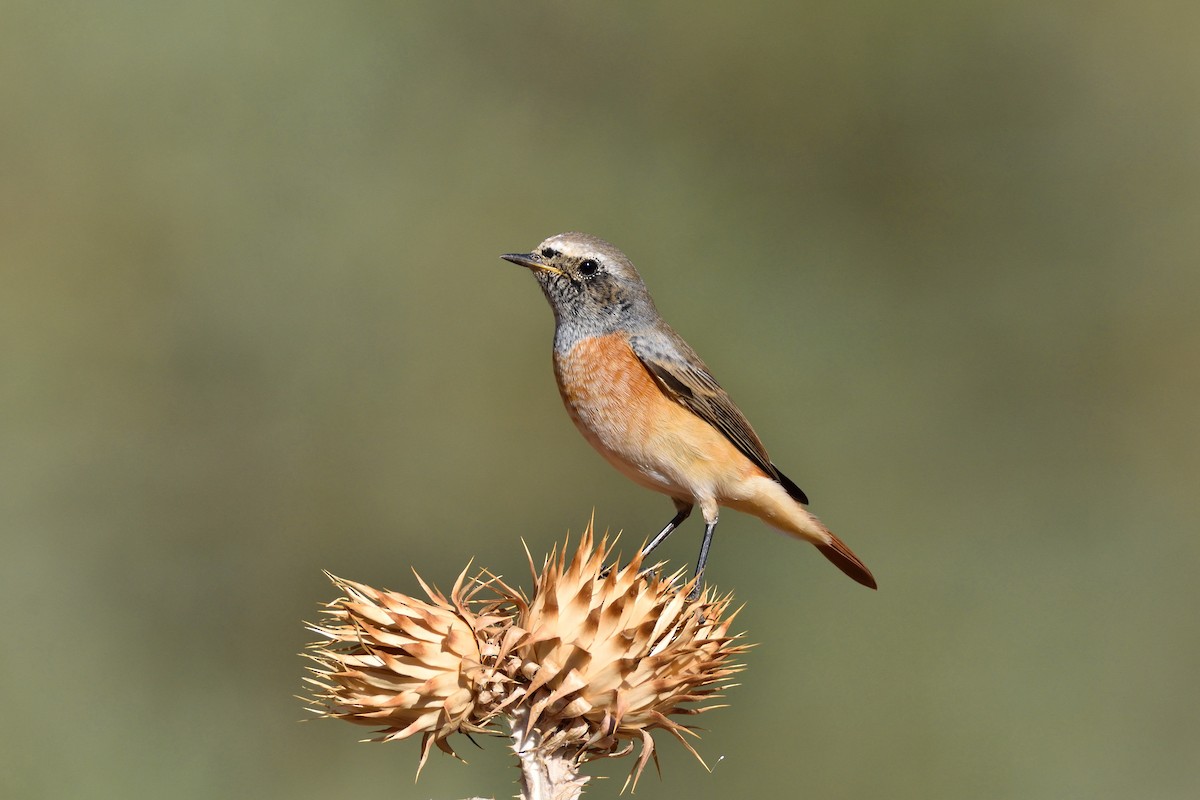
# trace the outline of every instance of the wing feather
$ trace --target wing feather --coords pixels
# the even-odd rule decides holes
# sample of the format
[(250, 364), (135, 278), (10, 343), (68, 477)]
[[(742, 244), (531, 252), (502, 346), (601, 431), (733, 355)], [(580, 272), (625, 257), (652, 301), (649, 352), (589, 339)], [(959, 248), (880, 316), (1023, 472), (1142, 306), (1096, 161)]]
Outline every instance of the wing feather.
[(676, 335), (670, 343), (671, 347), (656, 346), (642, 337), (630, 337), (633, 351), (666, 395), (717, 429), (742, 453), (769, 476), (781, 484), (793, 498), (804, 504), (809, 502), (804, 492), (772, 463), (763, 444), (745, 417), (691, 349)]

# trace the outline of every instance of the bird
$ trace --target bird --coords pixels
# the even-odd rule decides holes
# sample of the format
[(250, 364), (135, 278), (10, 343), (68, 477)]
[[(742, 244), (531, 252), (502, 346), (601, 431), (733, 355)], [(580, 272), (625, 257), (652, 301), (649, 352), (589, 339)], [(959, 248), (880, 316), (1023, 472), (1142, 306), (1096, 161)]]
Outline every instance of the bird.
[(601, 238), (578, 232), (568, 232), (546, 238), (532, 252), (503, 254), (500, 258), (530, 270), (552, 308), (555, 321), (553, 364), (559, 392), (568, 414), (587, 442), (620, 472), (642, 486), (669, 496), (677, 513), (641, 550), (645, 558), (699, 507), (706, 526), (696, 561), (691, 593), (698, 596), (722, 506), (748, 513), (777, 529), (813, 544), (827, 559), (858, 583), (876, 590), (876, 580), (862, 560), (809, 510), (807, 495), (775, 465), (747, 419), (693, 349), (661, 317), (637, 269), (622, 251)]

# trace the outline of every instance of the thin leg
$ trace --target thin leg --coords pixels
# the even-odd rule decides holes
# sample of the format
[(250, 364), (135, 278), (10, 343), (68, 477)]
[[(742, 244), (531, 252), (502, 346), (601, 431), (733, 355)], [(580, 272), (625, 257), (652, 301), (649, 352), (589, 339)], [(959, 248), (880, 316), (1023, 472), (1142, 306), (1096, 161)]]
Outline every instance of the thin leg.
[(708, 557), (713, 537), (718, 520), (714, 520), (706, 524), (700, 552), (697, 559), (695, 573), (695, 583), (688, 597), (689, 600), (694, 600), (698, 598), (701, 592), (703, 574)]
[(677, 503), (677, 513), (667, 524), (643, 549), (641, 554), (644, 559), (647, 556), (663, 542), (691, 513), (694, 507), (694, 504), (681, 505)]
[[(643, 559), (664, 541), (691, 513), (694, 508), (694, 504), (686, 504), (676, 501), (677, 513), (667, 524), (640, 552)], [(600, 577), (606, 577), (614, 566), (608, 566), (600, 573)], [(643, 576), (653, 572), (653, 567), (648, 567), (643, 570)]]

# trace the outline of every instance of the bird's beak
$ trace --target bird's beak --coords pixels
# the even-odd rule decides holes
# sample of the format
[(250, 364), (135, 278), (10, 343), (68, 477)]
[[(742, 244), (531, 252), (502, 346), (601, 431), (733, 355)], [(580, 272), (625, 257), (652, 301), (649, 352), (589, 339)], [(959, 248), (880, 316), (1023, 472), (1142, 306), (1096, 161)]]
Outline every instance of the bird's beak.
[(524, 254), (507, 254), (501, 255), (501, 258), (518, 265), (537, 271), (543, 271), (558, 275), (563, 275), (562, 270), (551, 266), (545, 263), (540, 254), (536, 253), (528, 253)]

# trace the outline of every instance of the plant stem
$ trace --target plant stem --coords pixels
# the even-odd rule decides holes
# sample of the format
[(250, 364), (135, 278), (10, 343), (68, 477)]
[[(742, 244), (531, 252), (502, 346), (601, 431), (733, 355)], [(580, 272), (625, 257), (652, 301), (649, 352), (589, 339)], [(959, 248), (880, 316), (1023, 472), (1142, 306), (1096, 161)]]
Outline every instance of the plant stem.
[(508, 719), (513, 740), (513, 748), (519, 760), (521, 769), (520, 800), (578, 800), (589, 777), (578, 775), (578, 763), (561, 748), (552, 751), (543, 746), (541, 732), (528, 728), (528, 710), (518, 705)]

